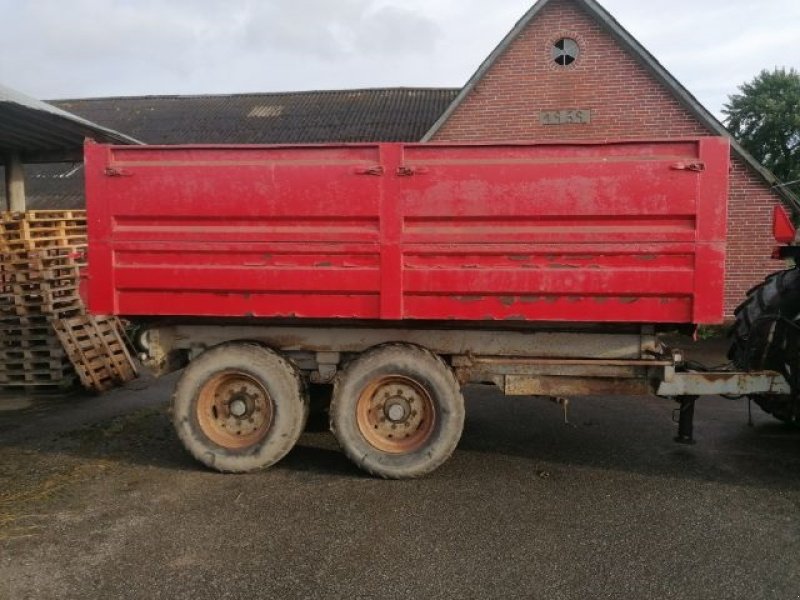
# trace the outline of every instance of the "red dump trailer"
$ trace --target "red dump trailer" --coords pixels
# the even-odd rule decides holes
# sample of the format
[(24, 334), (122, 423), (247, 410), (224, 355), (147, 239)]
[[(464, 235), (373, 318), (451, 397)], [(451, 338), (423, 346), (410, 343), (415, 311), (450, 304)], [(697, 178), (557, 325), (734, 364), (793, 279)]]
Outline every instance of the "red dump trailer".
[(173, 398), (173, 420), (180, 438), (195, 458), (221, 471), (249, 471), (273, 464), (289, 451), (305, 427), (310, 391), (331, 383), (330, 425), (347, 455), (368, 472), (387, 477), (413, 477), (433, 471), (454, 451), (465, 419), (461, 387), (468, 383), (493, 383), (507, 394), (546, 396), (609, 394), (665, 395), (682, 399), (682, 441), (690, 441), (694, 397), (707, 393), (788, 394), (788, 381), (779, 371), (698, 373), (684, 367), (680, 352), (662, 346), (659, 330), (722, 323), (729, 158), (729, 143), (720, 137), (681, 140), (484, 145), (384, 144), (297, 146), (114, 146), (87, 144), (85, 155), (89, 243), (89, 307), (93, 313), (120, 315), (140, 324), (142, 358), (160, 373), (186, 367)]

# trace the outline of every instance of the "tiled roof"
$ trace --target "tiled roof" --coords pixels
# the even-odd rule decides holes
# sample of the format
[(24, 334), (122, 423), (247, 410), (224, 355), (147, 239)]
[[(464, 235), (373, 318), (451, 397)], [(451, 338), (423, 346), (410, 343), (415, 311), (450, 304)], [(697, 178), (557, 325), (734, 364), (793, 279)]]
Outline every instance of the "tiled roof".
[(159, 96), (52, 101), (60, 108), (125, 133), (150, 144), (207, 143), (302, 143), (380, 141), (418, 141), (459, 92), (453, 89), (402, 89), (381, 89), (205, 96)]
[[(201, 96), (152, 96), (64, 100), (50, 101), (57, 107), (150, 144), (213, 143), (305, 143), (383, 141), (419, 141), (458, 94), (458, 89), (395, 88), (382, 89)], [(83, 169), (61, 164), (28, 167), (27, 188), (29, 209), (83, 207)]]

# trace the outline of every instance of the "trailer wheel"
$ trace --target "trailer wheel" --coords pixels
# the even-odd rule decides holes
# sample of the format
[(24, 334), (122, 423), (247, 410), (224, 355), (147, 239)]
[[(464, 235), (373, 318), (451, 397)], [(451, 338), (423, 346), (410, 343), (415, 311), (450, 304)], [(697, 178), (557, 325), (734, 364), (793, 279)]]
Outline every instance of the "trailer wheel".
[[(798, 376), (794, 372), (800, 365), (800, 358), (786, 346), (788, 328), (793, 327), (786, 322), (797, 321), (800, 316), (800, 270), (796, 268), (771, 274), (762, 284), (750, 290), (747, 298), (735, 311), (736, 321), (730, 332), (732, 343), (728, 356), (738, 368), (748, 370), (768, 369), (778, 371), (789, 377), (790, 383)], [(800, 400), (797, 392), (791, 395), (755, 395), (751, 398), (766, 412), (787, 423), (796, 423), (800, 421)]]
[(374, 475), (392, 479), (416, 478), (432, 472), (449, 458), (458, 444), (464, 425), (464, 402), (459, 385), (450, 368), (436, 355), (420, 347), (403, 344), (389, 344), (369, 350), (349, 364), (338, 376), (335, 383), (331, 405), (331, 429), (348, 457), (361, 468)]
[(263, 469), (277, 462), (290, 451), (303, 431), (308, 412), (308, 401), (302, 378), (295, 367), (285, 359), (269, 349), (250, 343), (230, 343), (215, 347), (202, 354), (188, 365), (177, 385), (172, 400), (172, 421), (179, 438), (192, 456), (207, 466), (222, 472), (242, 473)]

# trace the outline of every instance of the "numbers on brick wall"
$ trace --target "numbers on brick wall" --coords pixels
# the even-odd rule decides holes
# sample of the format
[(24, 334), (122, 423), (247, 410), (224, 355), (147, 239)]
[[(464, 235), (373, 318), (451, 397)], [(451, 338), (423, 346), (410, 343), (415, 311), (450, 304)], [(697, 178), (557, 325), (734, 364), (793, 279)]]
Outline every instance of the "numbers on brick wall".
[(545, 125), (581, 124), (589, 124), (591, 121), (591, 110), (586, 110), (576, 109), (574, 110), (553, 110), (541, 111), (540, 116), (540, 124)]

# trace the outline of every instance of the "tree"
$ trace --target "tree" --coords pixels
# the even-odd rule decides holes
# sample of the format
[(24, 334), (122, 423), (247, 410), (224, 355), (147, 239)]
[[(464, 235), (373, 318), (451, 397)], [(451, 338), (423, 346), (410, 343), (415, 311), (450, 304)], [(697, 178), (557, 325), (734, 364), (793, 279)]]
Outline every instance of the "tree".
[(731, 95), (722, 112), (726, 117), (726, 126), (736, 140), (751, 154), (785, 183), (794, 191), (800, 190), (800, 146), (800, 74), (794, 69), (775, 68), (772, 72), (764, 70), (750, 82), (740, 85), (738, 94)]

